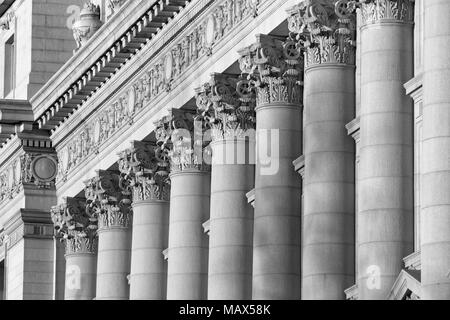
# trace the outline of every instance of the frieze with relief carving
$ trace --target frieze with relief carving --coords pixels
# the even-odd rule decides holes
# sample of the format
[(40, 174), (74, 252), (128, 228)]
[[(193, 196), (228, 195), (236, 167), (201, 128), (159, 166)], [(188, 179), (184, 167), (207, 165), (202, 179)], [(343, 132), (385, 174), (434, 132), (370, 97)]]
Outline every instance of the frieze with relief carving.
[(98, 154), (99, 150), (114, 135), (121, 130), (133, 124), (137, 116), (144, 109), (148, 108), (154, 100), (172, 90), (178, 78), (201, 59), (211, 55), (215, 46), (225, 37), (236, 30), (244, 20), (256, 16), (259, 0), (228, 0), (212, 4), (211, 14), (199, 21), (189, 34), (171, 46), (164, 49), (157, 59), (149, 65), (144, 73), (110, 102), (97, 111), (96, 115), (81, 126), (62, 148), (58, 152), (59, 163), (57, 183), (66, 182), (69, 175), (89, 157)]
[(169, 162), (168, 151), (164, 145), (153, 145), (149, 143), (133, 141), (131, 148), (125, 150), (120, 153), (118, 162), (120, 174), (120, 185), (125, 186), (129, 189), (132, 195), (133, 202), (153, 200), (154, 201), (169, 201), (170, 197)]
[(256, 87), (256, 93), (257, 107), (269, 104), (289, 104), (302, 105), (303, 87), (303, 49), (298, 43), (290, 38), (282, 40), (278, 38), (265, 35), (258, 35), (256, 43), (239, 51), (241, 57), (239, 60), (241, 71), (250, 80), (248, 85)]
[(100, 170), (95, 177), (85, 181), (86, 213), (89, 216), (98, 219), (98, 228), (101, 230), (112, 228), (126, 228), (130, 227), (132, 223), (131, 192), (130, 186), (123, 184), (117, 172), (105, 171)]
[(337, 64), (355, 65), (356, 29), (356, 8), (358, 4), (356, 1), (348, 0), (310, 0), (302, 2), (288, 10), (288, 27), (291, 32), (296, 35), (296, 39), (300, 44), (306, 48), (306, 59), (305, 63), (306, 67), (328, 63)]
[(254, 89), (248, 79), (242, 77), (238, 78), (230, 75), (222, 74), (213, 74), (210, 81), (197, 90), (196, 98), (197, 108), (199, 114), (198, 119), (207, 125), (211, 130), (211, 136), (213, 141), (218, 140), (249, 137), (254, 140), (254, 131), (256, 124), (255, 108), (256, 102)]
[(88, 214), (86, 210), (86, 203), (84, 199), (76, 198), (65, 198), (62, 204), (52, 207), (51, 212), (52, 221), (53, 221), (56, 233), (56, 237), (66, 244), (66, 254), (91, 253), (96, 253), (97, 251), (98, 242), (97, 235), (98, 221), (97, 217)]
[(57, 173), (57, 158), (55, 154), (25, 153), (18, 156), (14, 159), (0, 171), (0, 203), (4, 201), (12, 199), (23, 190), (24, 186), (33, 186), (39, 188), (48, 189), (54, 187)]

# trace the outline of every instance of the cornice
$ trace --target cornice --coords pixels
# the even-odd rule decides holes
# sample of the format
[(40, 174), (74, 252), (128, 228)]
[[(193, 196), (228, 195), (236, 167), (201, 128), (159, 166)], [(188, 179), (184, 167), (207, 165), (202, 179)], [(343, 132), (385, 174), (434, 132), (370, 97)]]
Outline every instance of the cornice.
[[(142, 48), (144, 44), (154, 37), (172, 18), (169, 13), (177, 13), (190, 1), (178, 0), (168, 0), (156, 1), (144, 1), (146, 2), (129, 1), (105, 24), (91, 38), (31, 99), (36, 120), (41, 128), (52, 129), (62, 121), (82, 104), (118, 70), (122, 67), (129, 58)], [(79, 66), (87, 66), (84, 70)]]
[[(295, 0), (278, 0), (274, 1), (265, 0), (259, 4), (257, 17), (250, 16), (240, 22), (232, 32), (227, 34), (213, 45), (212, 56), (205, 55), (188, 67), (182, 75), (176, 78), (169, 93), (159, 95), (135, 114), (133, 123), (124, 126), (114, 133), (106, 143), (102, 144), (96, 153), (91, 154), (87, 157), (67, 175), (67, 180), (58, 182), (58, 197), (76, 195), (83, 186), (78, 182), (93, 176), (95, 169), (106, 168), (115, 163), (114, 155), (128, 147), (129, 140), (142, 140), (155, 128), (154, 121), (159, 117), (164, 116), (169, 108), (179, 108), (194, 96), (194, 89), (209, 79), (211, 72), (223, 72), (239, 57), (238, 50), (242, 47), (242, 43), (249, 44), (253, 43), (255, 34), (260, 33), (268, 33), (284, 21), (284, 12), (286, 8), (295, 4)], [(108, 92), (103, 91), (102, 98), (111, 102), (116, 98), (127, 91), (132, 83), (140, 78), (146, 72), (145, 65), (162, 57), (168, 52), (160, 51), (154, 56), (153, 48), (133, 57), (134, 62), (129, 64), (127, 74), (132, 76), (132, 80), (124, 82), (125, 76), (122, 80), (115, 77), (108, 84)], [(52, 137), (58, 153), (64, 150), (73, 139), (77, 139), (83, 124), (94, 120), (97, 115), (86, 112), (84, 116), (72, 122), (69, 129), (70, 119), (54, 133)], [(182, 31), (172, 30), (176, 35), (172, 44), (176, 43), (197, 27), (195, 23), (188, 25), (190, 21), (198, 15), (185, 11), (180, 16), (178, 23), (185, 27)], [(215, 7), (211, 6), (204, 10), (200, 9), (201, 13), (196, 20), (200, 23), (206, 20)], [(194, 11), (201, 0), (198, 2), (194, 2), (190, 8)], [(101, 103), (102, 99), (98, 98), (96, 103)], [(115, 92), (116, 96), (111, 96), (110, 92)], [(158, 39), (163, 42), (163, 38)]]
[(293, 164), (295, 171), (299, 173), (303, 178), (305, 166), (305, 157), (304, 155), (300, 156), (300, 157), (293, 161)]
[[(64, 124), (57, 127), (52, 131), (52, 140), (55, 146), (59, 145), (64, 138), (75, 130), (82, 124), (91, 121), (95, 116), (95, 112), (107, 103), (115, 100), (121, 96), (124, 92), (123, 88), (127, 88), (144, 75), (143, 66), (153, 61), (163, 58), (166, 52), (163, 52), (164, 48), (172, 46), (177, 39), (181, 39), (194, 27), (189, 25), (202, 11), (206, 9), (213, 0), (200, 0), (196, 2), (192, 2), (187, 6), (177, 15), (157, 34), (136, 54), (129, 58), (128, 63), (103, 85), (77, 111), (65, 120)], [(98, 33), (103, 32), (100, 29)]]
[(423, 89), (423, 73), (420, 73), (412, 79), (405, 84), (404, 85), (405, 91), (406, 89), (406, 94), (410, 96), (416, 101), (418, 101), (422, 99)]

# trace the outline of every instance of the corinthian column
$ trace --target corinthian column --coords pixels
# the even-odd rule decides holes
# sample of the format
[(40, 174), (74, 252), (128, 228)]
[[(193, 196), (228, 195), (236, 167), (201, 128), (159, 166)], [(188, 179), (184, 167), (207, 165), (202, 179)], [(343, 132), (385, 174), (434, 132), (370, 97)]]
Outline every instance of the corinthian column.
[(162, 252), (167, 248), (169, 204), (170, 188), (168, 178), (168, 162), (161, 148), (146, 143), (134, 141), (131, 148), (121, 153), (119, 163), (119, 169), (121, 173), (121, 184), (130, 187), (130, 192), (133, 196), (133, 221), (130, 290), (130, 300), (166, 300), (166, 283), (167, 269)]
[(129, 195), (119, 187), (119, 176), (116, 172), (108, 171), (98, 171), (95, 177), (85, 182), (85, 191), (87, 202), (86, 210), (88, 215), (98, 219), (98, 249), (97, 272), (96, 300), (129, 300), (129, 289), (127, 277), (130, 271), (131, 231), (130, 229), (132, 216)]
[(402, 259), (413, 252), (413, 114), (412, 100), (406, 96), (403, 85), (413, 77), (413, 26), (414, 6), (411, 0), (365, 0), (361, 6), (362, 21), (361, 34), (361, 65), (362, 69), (360, 131), (360, 141), (358, 234), (359, 245), (358, 258), (358, 299), (385, 299), (402, 269)]
[(305, 161), (304, 196), (302, 292), (302, 299), (335, 300), (345, 300), (344, 290), (354, 284), (354, 222), (355, 218), (354, 205), (354, 165), (355, 161), (354, 142), (347, 134), (346, 124), (354, 118), (355, 108), (355, 16), (352, 12), (355, 8), (348, 5), (349, 1), (323, 0), (313, 0), (308, 2), (304, 2), (290, 9), (288, 18), (290, 31), (298, 34), (298, 39), (306, 48), (305, 74), (304, 151)]
[(197, 102), (200, 118), (210, 126), (212, 159), (209, 253), (208, 286), (208, 300), (236, 300), (251, 299), (252, 241), (253, 208), (247, 203), (246, 194), (253, 188), (254, 182), (254, 123), (252, 95), (247, 91), (248, 85), (246, 80), (239, 81), (226, 75), (214, 74), (211, 81), (198, 90)]
[(450, 299), (450, 279), (449, 275), (450, 259), (450, 122), (450, 91), (448, 86), (450, 79), (450, 27), (449, 23), (450, 9), (450, 1), (424, 0), (425, 12), (424, 74), (423, 81), (424, 98), (423, 115), (423, 154), (426, 158), (423, 162), (423, 174), (421, 178), (423, 194), (421, 212), (421, 273), (422, 293), (421, 299)]
[(258, 35), (256, 44), (241, 51), (240, 65), (243, 72), (248, 73), (255, 79), (257, 94), (256, 120), (257, 126), (257, 159), (255, 187), (255, 208), (253, 250), (253, 299), (300, 299), (301, 203), (301, 181), (291, 165), (302, 153), (302, 91), (303, 61), (301, 53), (293, 41), (283, 42), (264, 35)]
[[(169, 154), (171, 162), (171, 172), (170, 176), (171, 184), (169, 234), (169, 241), (167, 253), (168, 259), (167, 300), (207, 300), (208, 259), (208, 237), (203, 231), (202, 224), (209, 219), (210, 205), (210, 175), (209, 166), (202, 161), (202, 142), (194, 134), (194, 114), (181, 110), (172, 110), (169, 116), (165, 117), (158, 122), (156, 132), (159, 143), (171, 146)], [(202, 134), (201, 127), (198, 134)]]
[(97, 219), (86, 212), (86, 203), (84, 199), (76, 198), (65, 198), (63, 203), (51, 209), (52, 219), (54, 223), (58, 238), (65, 243), (66, 273), (64, 300), (91, 300), (95, 298), (96, 284), (97, 248)]

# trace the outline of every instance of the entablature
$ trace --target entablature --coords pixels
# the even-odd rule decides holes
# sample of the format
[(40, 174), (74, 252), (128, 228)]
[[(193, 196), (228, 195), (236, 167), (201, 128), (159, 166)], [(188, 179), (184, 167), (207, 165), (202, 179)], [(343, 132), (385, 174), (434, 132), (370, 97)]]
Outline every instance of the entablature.
[[(179, 108), (184, 104), (176, 97), (189, 86), (195, 87), (191, 78), (196, 75), (195, 79), (200, 79), (199, 74), (209, 76), (213, 67), (221, 71), (229, 67), (237, 60), (237, 55), (232, 46), (243, 47), (237, 43), (259, 25), (255, 19), (254, 8), (242, 0), (231, 0), (227, 3), (246, 9), (240, 11), (228, 25), (224, 21), (219, 25), (215, 18), (224, 15), (227, 9), (226, 4), (220, 3), (214, 4), (205, 10), (206, 1), (195, 2), (180, 13), (170, 26), (158, 35), (161, 46), (150, 47), (132, 58), (134, 62), (128, 64), (90, 100), (92, 109), (97, 102), (100, 106), (93, 112), (89, 113), (81, 110), (53, 132), (52, 139), (57, 149), (60, 161), (60, 173), (57, 180), (58, 188), (64, 184), (75, 175), (86, 174), (75, 169), (104, 153), (105, 149), (112, 150), (119, 140), (125, 140), (126, 132), (130, 132), (131, 128), (143, 128), (142, 123), (145, 119), (158, 113), (161, 108)], [(266, 0), (257, 8), (263, 13), (257, 18), (268, 19), (274, 10), (281, 10), (277, 4)], [(268, 33), (285, 20), (280, 16)], [(226, 60), (228, 65), (213, 63), (218, 59)], [(171, 39), (176, 36), (167, 46), (162, 49), (167, 38)], [(236, 57), (236, 60), (223, 58), (225, 54)], [(153, 129), (154, 125), (146, 126), (148, 135)], [(124, 139), (114, 139), (120, 135)], [(286, 6), (295, 2), (290, 0)], [(190, 98), (183, 94), (183, 99)]]
[(113, 17), (106, 22), (47, 83), (31, 100), (36, 121), (40, 128), (50, 130), (55, 128), (82, 105), (96, 91), (102, 86), (138, 51), (151, 41), (175, 15), (191, 1), (184, 0), (161, 0), (143, 2), (127, 1)]

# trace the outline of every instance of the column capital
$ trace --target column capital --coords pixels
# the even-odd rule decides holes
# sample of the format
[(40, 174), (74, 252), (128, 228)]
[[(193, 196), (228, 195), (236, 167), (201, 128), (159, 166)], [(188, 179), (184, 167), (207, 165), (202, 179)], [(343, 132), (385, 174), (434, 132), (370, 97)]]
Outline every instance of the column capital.
[(97, 236), (96, 232), (98, 227), (98, 221), (96, 217), (88, 214), (86, 210), (86, 199), (66, 197), (62, 203), (51, 208), (51, 215), (54, 225), (56, 233), (56, 237), (65, 242), (66, 250), (66, 255), (70, 254), (87, 253), (96, 253), (97, 249)]
[(90, 216), (98, 218), (98, 224), (99, 230), (114, 228), (127, 228), (131, 226), (132, 214), (130, 192), (129, 186), (124, 183), (117, 172), (113, 171), (107, 171), (99, 170), (95, 177), (85, 181), (86, 213)]
[(414, 8), (415, 0), (360, 0), (361, 6), (362, 22), (362, 26), (381, 22), (392, 22), (412, 24), (414, 21)]
[(133, 197), (133, 202), (144, 201), (169, 201), (170, 195), (169, 165), (168, 150), (164, 144), (155, 144), (148, 142), (133, 141), (130, 148), (125, 150), (120, 153), (118, 162), (120, 174), (120, 185), (125, 189), (129, 190)]
[(255, 95), (249, 80), (245, 78), (227, 74), (213, 73), (210, 80), (201, 87), (196, 89), (196, 98), (198, 114), (197, 118), (205, 123), (207, 127), (211, 129), (212, 141), (227, 139), (244, 138), (250, 135), (250, 139), (254, 137), (254, 131), (256, 123), (256, 118), (254, 113), (255, 105)]
[(188, 170), (208, 171), (211, 167), (203, 161), (203, 148), (205, 147), (203, 139), (203, 122), (196, 119), (196, 112), (192, 110), (170, 109), (167, 115), (163, 117), (155, 123), (156, 127), (155, 131), (156, 135), (157, 143), (165, 148), (169, 149), (168, 155), (170, 160), (172, 172), (178, 172)]
[(303, 67), (303, 61), (302, 48), (299, 44), (291, 38), (285, 39), (279, 37), (257, 34), (257, 40), (254, 44), (238, 51), (241, 57), (239, 60), (241, 70), (244, 74), (248, 74), (249, 84), (256, 87), (256, 99), (258, 107), (268, 104), (290, 104), (301, 105), (303, 93), (302, 91)]
[(288, 28), (292, 33), (297, 34), (297, 39), (306, 47), (306, 67), (325, 64), (336, 64), (355, 65), (356, 29), (356, 8), (359, 3), (353, 0), (307, 0), (287, 10), (288, 14)]

